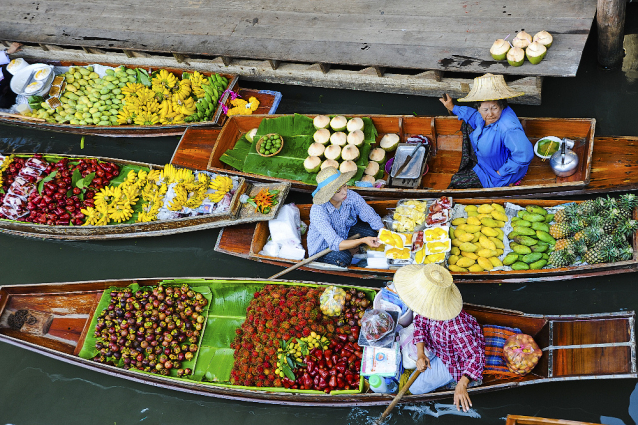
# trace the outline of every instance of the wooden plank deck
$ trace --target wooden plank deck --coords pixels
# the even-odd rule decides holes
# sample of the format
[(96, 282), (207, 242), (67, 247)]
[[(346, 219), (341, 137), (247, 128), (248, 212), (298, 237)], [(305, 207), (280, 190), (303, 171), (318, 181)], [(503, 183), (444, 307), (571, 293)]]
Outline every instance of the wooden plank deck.
[[(596, 9), (596, 0), (516, 0), (510, 1), (424, 0), (355, 0), (345, 3), (340, 0), (324, 0), (320, 2), (285, 0), (196, 0), (179, 4), (166, 0), (141, 0), (133, 3), (128, 0), (96, 0), (89, 2), (76, 2), (61, 0), (4, 0), (0, 26), (0, 39), (58, 45), (109, 48), (283, 61), (402, 68), (479, 73), (489, 72), (517, 75), (552, 76), (575, 76)], [(493, 41), (523, 29), (532, 34), (544, 29), (555, 35), (555, 41), (545, 60), (536, 66), (527, 63), (521, 67), (511, 67), (505, 63), (491, 60), (489, 49)]]

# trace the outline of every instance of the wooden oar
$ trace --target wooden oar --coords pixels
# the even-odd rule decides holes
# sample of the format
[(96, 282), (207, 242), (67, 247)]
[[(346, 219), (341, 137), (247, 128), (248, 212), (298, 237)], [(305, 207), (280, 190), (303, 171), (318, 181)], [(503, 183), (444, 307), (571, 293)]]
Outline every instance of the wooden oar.
[[(324, 256), (332, 251), (330, 248), (326, 248), (326, 249), (315, 254), (304, 260), (303, 260), (296, 264), (270, 277), (269, 279), (274, 279), (279, 277), (285, 274), (302, 266), (311, 262), (320, 257)], [(349, 240), (359, 238), (361, 234), (356, 234), (346, 239)]]
[(376, 422), (377, 425), (382, 424), (385, 419), (390, 413), (408, 390), (421, 373), (418, 369), (415, 372), (406, 383), (380, 417)]
[(0, 115), (3, 116), (11, 117), (16, 118), (28, 120), (39, 121), (43, 121), (41, 122), (47, 121), (44, 119), (32, 117), (29, 117), (17, 114), (6, 113), (4, 112), (0, 112)]

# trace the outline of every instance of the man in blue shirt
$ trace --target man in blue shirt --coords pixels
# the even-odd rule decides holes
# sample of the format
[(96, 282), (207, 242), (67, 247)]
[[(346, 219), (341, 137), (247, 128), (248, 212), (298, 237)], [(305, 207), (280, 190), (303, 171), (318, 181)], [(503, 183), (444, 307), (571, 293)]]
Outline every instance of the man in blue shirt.
[(458, 172), (453, 176), (449, 188), (494, 187), (501, 187), (519, 183), (526, 174), (530, 163), (534, 155), (532, 145), (526, 136), (518, 118), (505, 99), (522, 95), (522, 92), (515, 92), (508, 88), (502, 75), (487, 74), (481, 77), (477, 77), (470, 93), (458, 101), (475, 102), (476, 109), (464, 106), (455, 106), (451, 98), (446, 94), (440, 100), (446, 108), (466, 123), (462, 128), (464, 132), (461, 165)]
[[(313, 205), (310, 212), (310, 224), (307, 237), (308, 255), (311, 256), (329, 247), (333, 251), (321, 257), (317, 261), (346, 267), (351, 264), (354, 252), (360, 245), (365, 244), (371, 247), (377, 247), (381, 244), (377, 236), (378, 232), (383, 226), (383, 222), (379, 216), (363, 199), (356, 191), (349, 191), (346, 185), (357, 171), (342, 173), (334, 167), (327, 167), (317, 175), (318, 187), (313, 193)], [(362, 237), (356, 239), (346, 240), (357, 233)]]

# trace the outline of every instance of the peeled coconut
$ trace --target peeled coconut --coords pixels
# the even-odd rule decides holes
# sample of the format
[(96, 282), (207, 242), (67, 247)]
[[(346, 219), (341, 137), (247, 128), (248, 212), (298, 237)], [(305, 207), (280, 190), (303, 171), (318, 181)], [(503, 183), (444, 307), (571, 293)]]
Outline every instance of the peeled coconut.
[(258, 129), (256, 128), (254, 128), (250, 130), (246, 135), (247, 140), (252, 143), (254, 139), (255, 134), (256, 134)]
[(383, 163), (385, 160), (386, 155), (386, 151), (384, 149), (380, 148), (375, 148), (370, 152), (369, 156), (369, 160), (379, 163)]
[(347, 137), (347, 143), (352, 145), (359, 146), (364, 142), (364, 133), (360, 130), (356, 130), (351, 132), (350, 132)]
[(532, 36), (524, 31), (520, 31), (512, 41), (513, 48), (514, 47), (518, 47), (524, 49), (528, 47), (531, 42), (532, 44)]
[(328, 159), (321, 164), (321, 170), (322, 170), (327, 167), (332, 167), (337, 169), (339, 168), (339, 164), (336, 160)]
[(535, 34), (533, 38), (533, 42), (537, 42), (543, 45), (548, 49), (551, 47), (553, 40), (553, 36), (548, 32), (543, 30)]
[(525, 52), (522, 48), (514, 47), (508, 51), (507, 56), (507, 60), (510, 65), (516, 67), (523, 65), (525, 57)]
[(382, 138), (380, 142), (380, 147), (384, 150), (389, 152), (394, 151), (397, 147), (400, 141), (399, 135), (398, 135), (394, 133), (388, 133), (390, 134), (385, 134)]
[(330, 123), (330, 119), (328, 116), (322, 115), (317, 115), (313, 120), (313, 124), (316, 129), (323, 129), (328, 127)]
[(308, 149), (308, 155), (313, 156), (322, 157), (324, 153), (325, 149), (325, 145), (324, 145), (320, 143), (312, 143)]
[(341, 147), (337, 145), (330, 145), (324, 150), (324, 155), (326, 159), (331, 159), (336, 161), (340, 159), (341, 155)]
[(353, 171), (357, 171), (357, 166), (355, 162), (353, 161), (345, 161), (340, 164), (339, 169), (340, 173), (345, 173)]
[(340, 132), (346, 129), (347, 125), (347, 119), (343, 116), (334, 116), (330, 122), (330, 127), (336, 132)]
[(331, 133), (328, 129), (322, 128), (323, 129), (319, 129), (314, 133), (313, 138), (315, 142), (320, 143), (325, 145), (326, 144), (330, 141), (330, 137)]
[(509, 43), (503, 39), (497, 39), (493, 44), (490, 50), (492, 57), (496, 60), (504, 60), (507, 54), (511, 47)]
[(317, 156), (308, 156), (304, 161), (304, 167), (308, 173), (314, 173), (318, 172), (321, 168), (322, 163), (321, 159)]
[(357, 130), (362, 131), (364, 127), (364, 122), (361, 118), (357, 117), (350, 119), (347, 124), (347, 130), (348, 132), (352, 132), (357, 131)]
[(370, 175), (366, 175), (362, 177), (361, 181), (363, 182), (367, 182), (373, 184), (376, 182), (375, 177)]
[(335, 132), (330, 136), (330, 140), (331, 144), (335, 145), (342, 146), (346, 145), (347, 141), (347, 137), (345, 133), (343, 132)]
[(526, 50), (526, 55), (529, 62), (533, 64), (537, 64), (541, 62), (544, 57), (545, 57), (547, 50), (545, 46), (537, 42), (532, 42)]
[(372, 161), (370, 162), (369, 162), (365, 170), (364, 169), (364, 174), (375, 177), (378, 175), (381, 170), (381, 167), (378, 162)]
[(355, 161), (360, 157), (360, 153), (358, 148), (355, 146), (350, 144), (345, 146), (342, 150), (341, 155), (343, 160), (348, 161)]

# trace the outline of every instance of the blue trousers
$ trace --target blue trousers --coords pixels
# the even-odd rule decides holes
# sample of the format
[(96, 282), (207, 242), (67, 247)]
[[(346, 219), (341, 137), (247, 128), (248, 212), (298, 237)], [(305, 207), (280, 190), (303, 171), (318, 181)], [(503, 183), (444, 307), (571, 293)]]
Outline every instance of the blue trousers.
[[(333, 251), (317, 259), (316, 261), (336, 265), (342, 267), (346, 267), (350, 265), (352, 261), (353, 255), (349, 250), (344, 250), (342, 251)], [(356, 224), (349, 230), (348, 237), (350, 237), (358, 233), (362, 237), (377, 236), (378, 232), (373, 230), (368, 223), (358, 220)]]

